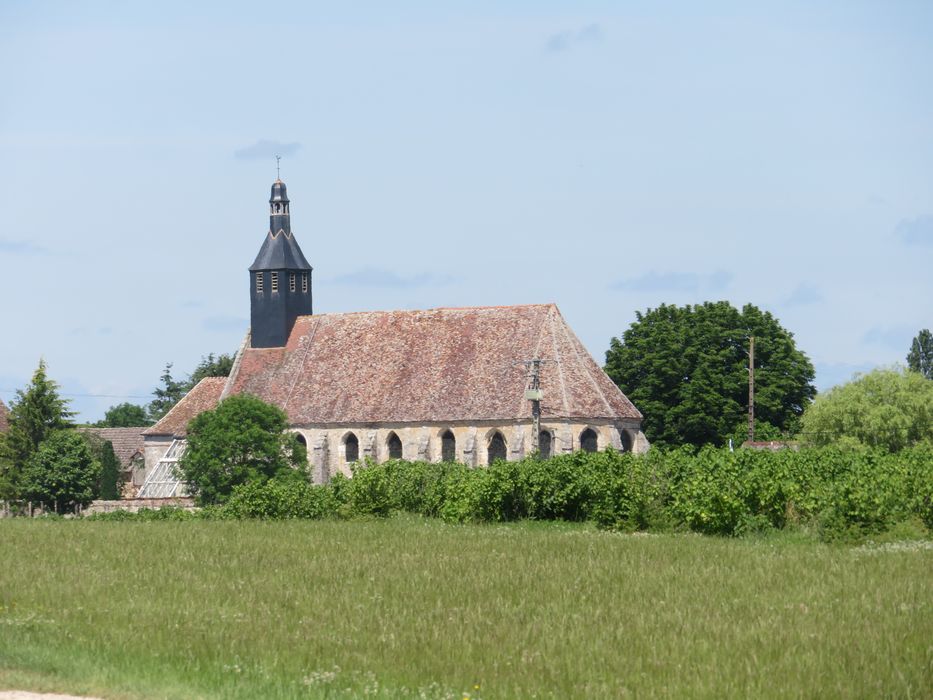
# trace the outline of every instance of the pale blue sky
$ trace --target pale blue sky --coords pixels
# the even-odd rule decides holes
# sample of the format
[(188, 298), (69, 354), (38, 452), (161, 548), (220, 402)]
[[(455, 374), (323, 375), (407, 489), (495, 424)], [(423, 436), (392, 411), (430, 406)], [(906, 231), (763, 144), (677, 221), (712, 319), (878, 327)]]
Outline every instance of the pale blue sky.
[[(852, 372), (904, 360), (911, 338), (933, 317), (933, 2), (624, 3), (614, 2), (311, 3), (57, 2), (2, 0), (0, 15), (0, 398), (8, 402), (44, 355), (51, 375), (71, 394), (148, 395), (167, 360), (184, 376), (204, 353), (235, 351), (248, 325), (247, 269), (262, 241), (276, 149), (282, 151), (295, 233), (314, 269), (316, 311), (555, 302), (598, 361), (641, 309), (719, 299), (754, 304), (773, 311), (817, 366), (820, 389), (847, 379)], [(82, 419), (94, 420), (120, 398), (75, 397)]]

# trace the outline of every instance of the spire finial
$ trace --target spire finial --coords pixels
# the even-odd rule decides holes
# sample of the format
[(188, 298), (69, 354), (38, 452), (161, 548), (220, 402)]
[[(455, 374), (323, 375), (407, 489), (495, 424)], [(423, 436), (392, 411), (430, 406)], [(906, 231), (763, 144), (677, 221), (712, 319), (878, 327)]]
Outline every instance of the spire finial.
[(277, 176), (277, 180), (280, 180), (280, 164), (281, 156), (279, 155), (275, 155), (276, 162)]

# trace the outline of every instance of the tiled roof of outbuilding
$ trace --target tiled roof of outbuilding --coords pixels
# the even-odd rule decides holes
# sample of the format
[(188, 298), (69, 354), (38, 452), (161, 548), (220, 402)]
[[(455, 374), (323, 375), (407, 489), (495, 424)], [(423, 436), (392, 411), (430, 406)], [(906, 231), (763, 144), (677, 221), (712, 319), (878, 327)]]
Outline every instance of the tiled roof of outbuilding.
[(291, 425), (382, 422), (432, 422), (528, 419), (532, 408), (524, 396), (526, 377), (522, 361), (537, 357), (545, 360), (541, 370), (542, 416), (552, 418), (642, 418), (639, 412), (590, 356), (553, 304), (541, 305), (432, 309), (428, 310), (328, 314), (298, 317), (285, 348), (246, 348), (226, 393), (249, 393), (286, 410)]
[(8, 429), (8, 413), (9, 413), (8, 409), (2, 400), (0, 400), (0, 433), (5, 433)]
[(227, 379), (226, 377), (208, 377), (203, 379), (194, 387), (159, 421), (153, 426), (143, 431), (142, 435), (171, 435), (180, 437), (185, 435), (189, 421), (202, 412), (216, 407)]
[(98, 437), (102, 440), (111, 442), (118, 461), (123, 468), (128, 468), (133, 457), (143, 450), (144, 444), (142, 433), (145, 428), (141, 427), (105, 428), (98, 428), (90, 427), (81, 430)]

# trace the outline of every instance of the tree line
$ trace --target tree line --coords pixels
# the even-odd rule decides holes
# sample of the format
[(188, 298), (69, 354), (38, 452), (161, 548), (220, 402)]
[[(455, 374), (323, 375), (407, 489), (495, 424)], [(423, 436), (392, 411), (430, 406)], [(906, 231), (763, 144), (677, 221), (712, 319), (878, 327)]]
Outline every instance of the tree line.
[[(908, 368), (879, 368), (817, 396), (812, 363), (796, 346), (792, 335), (769, 313), (747, 304), (740, 311), (724, 301), (681, 307), (663, 305), (640, 314), (621, 338), (612, 338), (606, 356), (606, 371), (644, 414), (643, 428), (654, 450), (740, 444), (747, 432), (748, 339), (755, 336), (756, 434), (765, 439), (797, 439), (802, 446), (874, 449), (892, 453), (933, 442), (933, 336), (924, 328), (913, 341), (907, 357)], [(99, 496), (116, 497), (119, 468), (111, 446), (74, 431), (73, 415), (41, 360), (30, 384), (11, 402), (8, 432), (0, 437), (0, 500), (32, 500), (52, 509), (65, 511)], [(219, 503), (239, 485), (294, 478), (306, 481), (304, 447), (288, 434), (285, 413), (252, 397), (232, 397), (195, 419), (189, 427), (189, 447), (181, 466), (184, 478), (203, 503)], [(111, 408), (99, 426), (142, 427), (165, 415), (202, 377), (228, 375), (234, 361), (232, 355), (206, 355), (186, 380), (175, 380), (167, 363), (148, 407), (122, 404)]]
[[(69, 401), (61, 396), (59, 384), (48, 377), (46, 362), (41, 360), (28, 385), (17, 392), (10, 405), (7, 432), (0, 434), (0, 500), (35, 504), (55, 512), (70, 512), (96, 498), (117, 499), (120, 495), (120, 467), (111, 443), (79, 428), (73, 420), (75, 414), (69, 407)], [(210, 376), (226, 376), (232, 366), (232, 355), (206, 355), (185, 381), (177, 381), (171, 376), (172, 363), (167, 364), (155, 390), (153, 400), (146, 408), (126, 403), (111, 407), (95, 427), (146, 427), (163, 416), (202, 378)]]

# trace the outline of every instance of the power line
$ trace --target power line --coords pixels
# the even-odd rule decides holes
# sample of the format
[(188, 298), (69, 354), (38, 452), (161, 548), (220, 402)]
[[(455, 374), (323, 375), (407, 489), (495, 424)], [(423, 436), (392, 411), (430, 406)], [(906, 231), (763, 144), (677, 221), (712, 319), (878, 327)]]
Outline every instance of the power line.
[[(122, 395), (102, 394), (80, 393), (76, 393), (58, 392), (58, 395), (66, 397), (80, 397), (103, 398), (126, 398), (149, 399), (153, 397), (150, 394), (144, 395)], [(0, 389), (0, 393), (5, 394), (14, 394), (20, 390), (8, 389)]]

